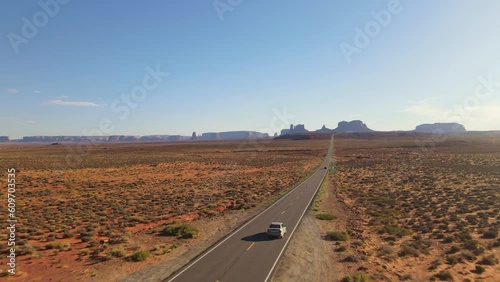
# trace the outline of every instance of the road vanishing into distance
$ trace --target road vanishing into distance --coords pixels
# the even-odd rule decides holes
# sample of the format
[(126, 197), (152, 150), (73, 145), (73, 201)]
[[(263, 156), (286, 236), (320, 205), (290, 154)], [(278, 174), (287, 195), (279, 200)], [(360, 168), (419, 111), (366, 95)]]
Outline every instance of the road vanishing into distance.
[[(210, 248), (164, 281), (173, 282), (192, 282), (201, 281), (216, 282), (237, 281), (241, 282), (252, 281), (268, 281), (294, 232), (308, 208), (328, 171), (330, 161), (333, 150), (333, 137), (326, 157), (318, 169), (306, 180), (300, 184), (268, 208), (259, 214), (214, 246)], [(287, 226), (287, 234), (281, 239), (269, 239), (265, 233), (270, 223), (275, 221), (282, 222)]]

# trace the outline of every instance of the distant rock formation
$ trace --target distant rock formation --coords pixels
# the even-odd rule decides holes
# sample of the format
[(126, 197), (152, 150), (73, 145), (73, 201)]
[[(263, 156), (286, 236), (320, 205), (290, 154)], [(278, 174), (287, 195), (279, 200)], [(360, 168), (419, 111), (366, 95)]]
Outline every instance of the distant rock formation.
[(197, 140), (198, 138), (196, 132), (194, 132), (193, 131), (192, 136), (190, 140)]
[(10, 138), (7, 136), (0, 136), (0, 142), (10, 142)]
[(221, 139), (219, 135), (219, 133), (211, 132), (207, 133), (203, 133), (200, 138), (200, 140), (217, 140)]
[(109, 139), (108, 137), (107, 142), (126, 142), (139, 141), (141, 137), (137, 136), (117, 135), (112, 135), (114, 136), (109, 136)]
[(416, 132), (429, 133), (462, 133), (466, 132), (466, 130), (464, 126), (458, 123), (435, 123), (433, 124), (424, 124), (418, 125), (414, 131)]
[(331, 133), (334, 131), (331, 129), (326, 128), (326, 127), (324, 124), (323, 126), (321, 129), (315, 131), (315, 133)]
[(227, 132), (213, 132), (203, 133), (202, 136), (198, 139), (203, 140), (221, 140), (242, 139), (258, 139), (269, 138), (269, 137), (268, 133), (263, 133), (252, 131), (231, 131)]
[(315, 133), (324, 134), (340, 132), (352, 132), (357, 133), (370, 132), (374, 131), (368, 128), (366, 124), (359, 120), (355, 120), (349, 122), (345, 121), (339, 122), (337, 129), (329, 129), (324, 124), (322, 128), (312, 132), (306, 130), (303, 124), (300, 124), (296, 126), (291, 125), (290, 129), (285, 129), (281, 131), (281, 136), (288, 135), (296, 134)]
[(21, 142), (48, 142), (52, 143), (63, 142), (100, 142), (107, 141), (107, 137), (97, 136), (43, 136), (26, 136), (22, 138)]
[[(199, 138), (194, 131), (193, 136), (169, 135), (160, 135), (136, 136), (123, 135), (101, 136), (26, 136), (21, 140), (16, 140), (20, 142), (45, 142), (49, 143), (68, 142), (156, 142), (166, 141), (168, 142), (192, 140), (219, 140), (242, 139), (258, 139), (269, 138), (269, 134), (252, 131), (229, 131), (231, 132), (208, 133), (204, 133)], [(7, 141), (2, 142), (6, 142), (10, 139), (7, 137), (2, 139)]]
[(168, 136), (167, 139), (167, 141), (182, 141), (183, 139), (183, 137), (179, 135), (171, 135), (173, 136)]
[(349, 122), (345, 121), (339, 122), (337, 128), (332, 131), (334, 132), (373, 132), (373, 130), (367, 127), (367, 125), (360, 120), (354, 120)]
[(281, 135), (298, 134), (308, 133), (309, 131), (306, 129), (304, 124), (297, 124), (295, 127), (292, 123), (290, 126), (290, 129), (284, 129), (281, 131)]
[(139, 138), (139, 141), (147, 142), (162, 141), (166, 141), (169, 136), (167, 135), (149, 135), (147, 136), (143, 136)]

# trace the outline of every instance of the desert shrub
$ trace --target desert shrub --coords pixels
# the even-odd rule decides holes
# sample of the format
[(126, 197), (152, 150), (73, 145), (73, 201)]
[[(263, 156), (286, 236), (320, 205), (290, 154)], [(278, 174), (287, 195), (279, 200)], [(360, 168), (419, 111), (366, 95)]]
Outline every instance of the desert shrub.
[(169, 249), (165, 246), (155, 246), (154, 248), (149, 251), (154, 252), (154, 254), (159, 255), (164, 255), (171, 252), (171, 249)]
[(411, 274), (405, 274), (401, 277), (401, 281), (414, 281), (414, 280)]
[(147, 259), (150, 255), (150, 252), (147, 250), (142, 250), (135, 252), (131, 257), (131, 259), (134, 261), (143, 261)]
[(71, 244), (72, 243), (66, 242), (64, 243), (63, 244), (63, 249), (66, 250), (70, 250), (72, 249)]
[(126, 253), (126, 251), (122, 248), (124, 247), (115, 247), (117, 248), (113, 248), (109, 253), (111, 256), (116, 257), (124, 257)]
[(83, 248), (85, 249), (81, 249), (80, 254), (81, 255), (88, 255), (90, 252), (91, 251), (87, 248)]
[(386, 225), (383, 227), (379, 228), (378, 232), (382, 234), (387, 233), (385, 234), (393, 235), (399, 237), (405, 237), (403, 236), (411, 235), (411, 231), (407, 229), (392, 225)]
[(127, 232), (123, 234), (119, 233), (110, 233), (109, 238), (110, 236), (109, 243), (110, 244), (115, 244), (126, 243), (130, 238), (131, 234), (128, 232)]
[(449, 271), (441, 271), (435, 275), (435, 277), (442, 281), (453, 281), (453, 277)]
[(475, 254), (469, 251), (464, 251), (460, 254), (461, 258), (462, 258), (468, 261), (472, 262), (476, 260), (478, 258), (474, 255)]
[(196, 237), (198, 233), (198, 230), (192, 226), (188, 224), (185, 223), (177, 226), (168, 226), (162, 230), (161, 235), (166, 236), (181, 236), (181, 238), (188, 239)]
[(447, 253), (448, 254), (453, 254), (458, 252), (458, 250), (459, 252), (461, 248), (455, 245), (453, 245)]
[(478, 241), (474, 240), (466, 240), (463, 244), (463, 248), (473, 251), (478, 249), (479, 243)]
[(99, 245), (101, 243), (96, 240), (93, 240), (93, 239), (89, 241), (87, 246), (90, 247), (94, 247)]
[(428, 269), (428, 270), (432, 270), (430, 271), (437, 269), (442, 263), (443, 262), (439, 259), (433, 261)]
[(490, 256), (485, 256), (481, 258), (482, 259), (478, 261), (478, 264), (487, 265), (494, 265), (498, 264), (498, 259), (496, 259), (494, 255), (488, 255)]
[(382, 238), (384, 241), (391, 242), (395, 242), (397, 239), (397, 237), (393, 236), (389, 236)]
[(86, 237), (90, 237), (94, 236), (94, 232), (92, 231), (82, 231), (81, 230), (80, 235), (81, 238)]
[(390, 255), (394, 253), (395, 251), (393, 246), (389, 245), (384, 245), (380, 247), (378, 251), (378, 255), (381, 256), (386, 255)]
[(477, 265), (475, 266), (475, 270), (474, 272), (478, 274), (481, 274), (485, 272), (485, 268), (479, 265)]
[(443, 239), (445, 236), (442, 232), (438, 231), (433, 233), (434, 238), (439, 239)]
[(330, 232), (327, 232), (326, 239), (332, 241), (348, 241), (349, 239), (349, 235), (344, 231), (334, 231)]
[(345, 247), (347, 246), (341, 245), (335, 250), (338, 252), (342, 252), (346, 251), (347, 248)]
[(47, 241), (55, 241), (56, 237), (56, 235), (55, 234), (51, 234), (47, 237)]
[(483, 238), (488, 239), (495, 239), (498, 235), (498, 230), (492, 229), (488, 230), (483, 233)]
[(68, 231), (64, 231), (63, 234), (63, 238), (69, 238), (74, 237), (74, 234)]
[(420, 239), (412, 242), (408, 242), (408, 245), (415, 248), (416, 249), (420, 252), (425, 254), (429, 254), (429, 249), (431, 246), (433, 241)]
[(85, 237), (81, 237), (81, 241), (84, 242), (88, 242), (92, 240), (92, 237), (90, 236), (83, 236)]
[(447, 264), (454, 265), (460, 262), (462, 262), (462, 258), (459, 256), (447, 256), (446, 258), (446, 262)]
[(59, 242), (53, 242), (48, 244), (44, 247), (47, 249), (63, 249), (63, 244)]
[(444, 237), (444, 238), (442, 242), (445, 243), (452, 243), (453, 241), (453, 237), (451, 236), (448, 236)]
[(22, 255), (31, 254), (35, 253), (36, 250), (35, 249), (32, 245), (28, 244), (26, 244), (21, 246), (17, 246), (15, 247), (16, 251), (16, 254), (21, 256)]
[(415, 248), (411, 246), (406, 245), (402, 245), (404, 246), (401, 246), (401, 249), (399, 253), (399, 256), (403, 257), (406, 256), (411, 256), (418, 257), (419, 255), (419, 251)]
[(356, 273), (346, 276), (342, 279), (342, 282), (370, 282), (372, 281), (371, 276), (363, 272), (356, 272)]
[(459, 240), (457, 241), (464, 242), (470, 240), (472, 240), (472, 235), (471, 237), (470, 233), (466, 232), (462, 232), (458, 234), (457, 233), (456, 238)]
[(358, 262), (360, 260), (359, 257), (355, 256), (357, 255), (350, 254), (352, 255), (349, 255), (342, 261), (347, 262)]
[(323, 220), (333, 220), (337, 218), (337, 217), (331, 214), (318, 214), (314, 217), (316, 217), (316, 219)]
[(360, 247), (363, 246), (363, 242), (359, 240), (355, 240), (354, 242), (353, 240), (351, 244), (354, 246)]

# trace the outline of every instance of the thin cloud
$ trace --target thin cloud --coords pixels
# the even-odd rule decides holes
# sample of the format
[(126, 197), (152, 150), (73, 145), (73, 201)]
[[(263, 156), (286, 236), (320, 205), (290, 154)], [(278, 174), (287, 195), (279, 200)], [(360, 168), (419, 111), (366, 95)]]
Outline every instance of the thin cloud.
[(441, 109), (436, 107), (431, 103), (431, 99), (426, 99), (424, 100), (415, 102), (404, 109), (403, 108), (402, 112), (406, 112), (425, 117), (433, 119), (441, 119), (446, 111), (446, 110)]
[(15, 88), (11, 88), (7, 89), (8, 92), (12, 94), (18, 94), (19, 92), (19, 90)]
[(69, 97), (65, 95), (62, 95), (56, 98), (62, 99), (65, 99)]
[(35, 90), (34, 93), (39, 94), (42, 92), (38, 90)]
[(499, 128), (498, 120), (500, 120), (500, 105), (479, 105), (473, 108), (466, 108), (465, 106), (458, 104), (458, 110), (453, 106), (446, 108), (441, 108), (433, 105), (430, 99), (423, 100), (413, 103), (404, 109), (402, 111), (423, 117), (430, 121), (439, 122), (457, 122), (466, 126), (466, 128), (476, 130), (498, 130)]
[(96, 107), (103, 106), (92, 102), (76, 101), (66, 101), (58, 99), (56, 100), (52, 100), (48, 102), (48, 104), (61, 106), (65, 106), (84, 107)]

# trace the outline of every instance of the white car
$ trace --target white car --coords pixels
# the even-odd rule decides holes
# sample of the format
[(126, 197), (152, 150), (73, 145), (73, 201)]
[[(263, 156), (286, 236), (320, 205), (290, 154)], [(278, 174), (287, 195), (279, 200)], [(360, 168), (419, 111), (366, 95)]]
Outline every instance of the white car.
[(286, 231), (286, 225), (280, 222), (272, 222), (267, 230), (267, 235), (270, 237), (274, 237), (281, 238), (285, 235)]

